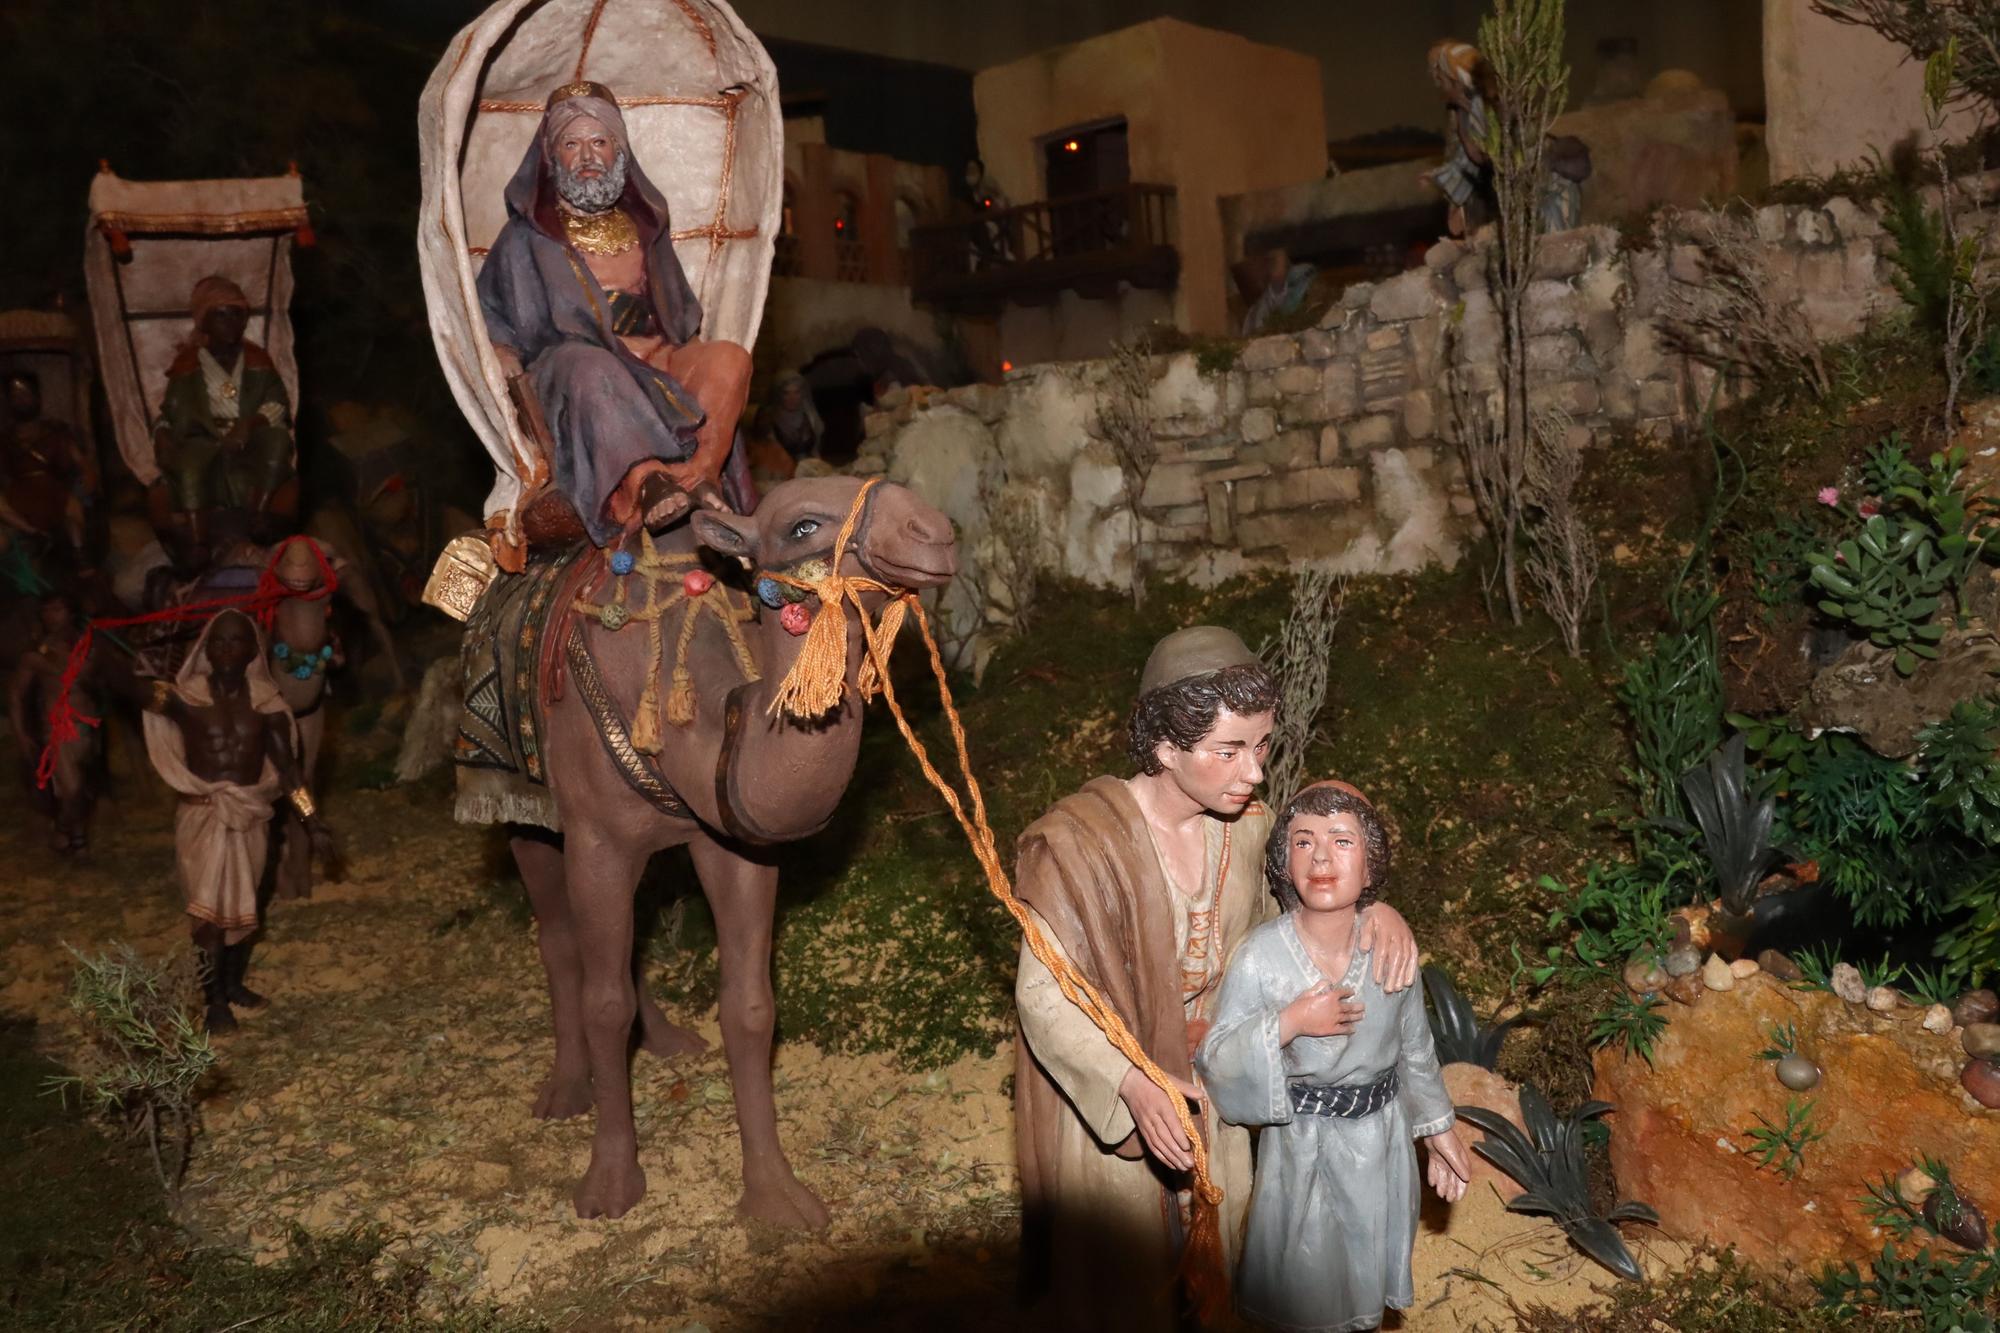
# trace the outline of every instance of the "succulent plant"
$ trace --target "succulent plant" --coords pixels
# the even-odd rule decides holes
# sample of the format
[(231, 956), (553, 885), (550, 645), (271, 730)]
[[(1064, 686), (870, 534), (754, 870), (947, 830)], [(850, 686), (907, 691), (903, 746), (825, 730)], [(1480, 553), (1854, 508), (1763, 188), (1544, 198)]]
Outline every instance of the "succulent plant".
[(1526, 1191), (1505, 1204), (1512, 1211), (1550, 1216), (1581, 1251), (1626, 1280), (1640, 1280), (1643, 1274), (1614, 1224), (1625, 1221), (1659, 1223), (1655, 1209), (1639, 1201), (1622, 1201), (1600, 1216), (1592, 1206), (1589, 1169), (1584, 1146), (1585, 1125), (1615, 1108), (1603, 1101), (1588, 1101), (1566, 1117), (1558, 1120), (1541, 1090), (1531, 1083), (1521, 1087), (1520, 1103), (1527, 1134), (1497, 1112), (1478, 1106), (1458, 1106), (1456, 1114), (1487, 1136), (1473, 1149), (1516, 1180)]
[[(1770, 840), (1775, 808), (1773, 797), (1753, 798), (1745, 762), (1746, 740), (1740, 732), (1712, 754), (1704, 767), (1694, 768), (1681, 777), (1681, 786), (1698, 827), (1725, 912), (1738, 916), (1748, 913), (1756, 897), (1756, 888), (1771, 865), (1787, 855)], [(1683, 821), (1662, 819), (1658, 823), (1687, 835), (1697, 831)]]
[(1432, 966), (1422, 968), (1423, 981), (1430, 1000), (1430, 1022), (1440, 1064), (1464, 1062), (1494, 1071), (1505, 1038), (1513, 1026), (1532, 1016), (1525, 1013), (1491, 1025), (1481, 1024), (1468, 1001), (1444, 972)]

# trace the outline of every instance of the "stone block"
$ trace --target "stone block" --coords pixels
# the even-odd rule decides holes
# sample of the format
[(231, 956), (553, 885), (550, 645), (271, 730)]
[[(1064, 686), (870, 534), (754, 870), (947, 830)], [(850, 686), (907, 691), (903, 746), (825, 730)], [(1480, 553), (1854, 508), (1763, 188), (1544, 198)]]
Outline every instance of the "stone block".
[(1529, 373), (1549, 376), (1572, 377), (1591, 370), (1575, 336), (1567, 333), (1555, 333), (1529, 337), (1527, 344)]
[(1308, 362), (1319, 363), (1326, 361), (1334, 355), (1335, 347), (1334, 340), (1324, 331), (1318, 328), (1307, 330), (1299, 336), (1299, 347), (1302, 358)]
[(1434, 467), (1437, 461), (1437, 445), (1411, 445), (1403, 449), (1403, 455), (1413, 469), (1428, 470)]
[(1301, 469), (1291, 474), (1292, 484), (1304, 495), (1304, 503), (1318, 505), (1323, 504), (1352, 503), (1359, 500), (1361, 493), (1361, 473), (1359, 468), (1348, 466), (1316, 466)]
[(1273, 471), (1267, 462), (1238, 462), (1202, 473), (1199, 480), (1203, 486), (1224, 483), (1238, 482), (1269, 475)]
[(1678, 384), (1670, 378), (1645, 382), (1639, 386), (1637, 405), (1638, 415), (1642, 417), (1672, 417), (1680, 411), (1680, 396)]
[(1537, 411), (1552, 407), (1559, 408), (1572, 416), (1587, 416), (1595, 414), (1601, 406), (1601, 397), (1597, 382), (1588, 380), (1535, 383), (1530, 386), (1529, 399), (1531, 410)]
[(1530, 283), (1526, 293), (1524, 324), (1530, 336), (1572, 330), (1578, 327), (1578, 315), (1575, 290), (1565, 281), (1554, 279), (1538, 279)]
[(1149, 510), (1159, 510), (1200, 501), (1205, 480), (1201, 465), (1190, 463), (1156, 463), (1149, 473), (1142, 495), (1142, 505)]
[(1558, 279), (1572, 277), (1582, 272), (1589, 262), (1591, 234), (1588, 230), (1579, 228), (1545, 235), (1538, 243), (1532, 275), (1538, 278)]
[(1406, 436), (1412, 439), (1432, 438), (1436, 432), (1436, 412), (1430, 390), (1414, 388), (1403, 397), (1403, 419)]
[(888, 412), (875, 411), (867, 413), (864, 417), (864, 431), (865, 437), (872, 440), (893, 434), (898, 424), (893, 414)]
[(1431, 383), (1439, 377), (1442, 367), (1446, 316), (1442, 313), (1414, 321), (1405, 326), (1414, 374), (1418, 383)]
[(1241, 368), (1252, 373), (1271, 370), (1298, 361), (1300, 349), (1295, 338), (1287, 333), (1252, 339), (1244, 344), (1238, 354), (1237, 363)]
[(1820, 208), (1806, 207), (1800, 209), (1792, 220), (1793, 231), (1798, 244), (1809, 247), (1823, 247), (1836, 244), (1839, 239), (1838, 231), (1829, 215)]
[(1317, 449), (1317, 461), (1323, 464), (1334, 462), (1341, 455), (1340, 430), (1336, 425), (1328, 424), (1320, 430)]
[(1769, 246), (1781, 245), (1787, 237), (1789, 223), (1785, 206), (1773, 204), (1758, 208), (1755, 217), (1755, 230), (1760, 241)]
[(1369, 410), (1382, 410), (1385, 405), (1399, 399), (1409, 387), (1414, 367), (1404, 350), (1399, 347), (1385, 352), (1365, 354), (1360, 361), (1361, 394), (1364, 407)]
[(1395, 417), (1385, 414), (1374, 414), (1361, 417), (1346, 425), (1343, 432), (1344, 440), (1349, 451), (1356, 452), (1386, 447), (1395, 443), (1397, 439), (1397, 421)]
[(1872, 208), (1860, 205), (1842, 195), (1826, 201), (1825, 210), (1842, 239), (1850, 241), (1870, 239), (1882, 235), (1884, 230), (1878, 216)]
[(1403, 339), (1402, 330), (1394, 327), (1379, 327), (1369, 332), (1365, 338), (1364, 348), (1367, 352), (1378, 353), (1403, 347)]
[(1269, 407), (1258, 406), (1247, 409), (1239, 421), (1239, 434), (1246, 443), (1257, 443), (1271, 439), (1276, 432), (1276, 415)]
[(1212, 545), (1223, 547), (1232, 546), (1234, 539), (1234, 506), (1231, 486), (1219, 483), (1206, 487), (1205, 500), (1207, 520), (1207, 538)]
[(1427, 250), (1424, 257), (1426, 267), (1434, 271), (1441, 271), (1452, 268), (1467, 251), (1462, 242), (1452, 238), (1442, 238)]
[(1637, 386), (1628, 378), (1620, 373), (1605, 377), (1599, 386), (1600, 398), (1599, 412), (1614, 421), (1630, 421), (1637, 414)]
[(1369, 300), (1369, 311), (1374, 318), (1386, 322), (1399, 322), (1417, 318), (1429, 313), (1439, 305), (1439, 296), (1428, 269), (1409, 270), (1377, 285)]
[(1322, 376), (1317, 366), (1305, 364), (1293, 364), (1280, 369), (1275, 376), (1276, 391), (1282, 399), (1315, 394)]
[(1340, 360), (1327, 363), (1322, 374), (1322, 406), (1326, 417), (1338, 419), (1353, 415), (1360, 407), (1359, 373), (1357, 364), (1352, 361)]
[(1353, 283), (1343, 291), (1340, 300), (1341, 307), (1349, 311), (1358, 310), (1371, 304), (1375, 288), (1374, 284), (1365, 282)]
[(1489, 289), (1488, 246), (1468, 251), (1453, 264), (1452, 280), (1462, 295), (1475, 290), (1484, 291)]
[(1454, 494), (1449, 498), (1449, 506), (1452, 513), (1459, 517), (1471, 517), (1477, 514), (1477, 504), (1469, 495)]

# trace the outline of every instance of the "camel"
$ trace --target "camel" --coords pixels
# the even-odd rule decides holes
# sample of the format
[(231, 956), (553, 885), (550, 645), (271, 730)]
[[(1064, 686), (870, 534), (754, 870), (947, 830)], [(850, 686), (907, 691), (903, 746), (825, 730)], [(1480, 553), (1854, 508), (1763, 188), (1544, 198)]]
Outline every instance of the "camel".
[[(633, 894), (650, 855), (686, 845), (717, 925), (721, 972), (720, 1022), (736, 1107), (744, 1179), (738, 1214), (789, 1227), (818, 1229), (830, 1220), (823, 1202), (796, 1178), (778, 1139), (770, 1066), (775, 1015), (770, 970), (778, 870), (758, 849), (807, 837), (827, 826), (855, 769), (864, 709), (854, 684), (865, 652), (864, 636), (850, 618), (843, 700), (824, 717), (804, 722), (771, 713), (773, 695), (801, 652), (800, 618), (763, 610), (743, 631), (761, 678), (747, 683), (719, 623), (708, 620), (694, 637), (689, 662), (697, 693), (692, 721), (665, 729), (657, 770), (693, 817), (665, 815), (630, 785), (606, 750), (575, 678), (547, 707), (542, 743), (562, 834), (512, 825), (511, 847), (536, 917), (555, 1030), (554, 1067), (533, 1100), (536, 1117), (567, 1118), (597, 1110), (590, 1162), (572, 1197), (579, 1217), (619, 1217), (644, 1197), (647, 1179), (638, 1162), (628, 1062), (635, 1022), (641, 1047), (662, 1058), (706, 1049), (700, 1037), (668, 1022), (635, 978)], [(790, 480), (774, 488), (750, 517), (703, 509), (653, 540), (655, 552), (688, 554), (699, 544), (757, 574), (790, 571), (827, 554), (863, 489), (853, 477)], [(905, 488), (885, 482), (868, 491), (841, 569), (909, 590), (945, 585), (957, 570), (950, 520)], [(653, 667), (645, 629), (636, 623), (616, 633), (593, 624), (586, 629), (606, 693), (629, 711)], [(865, 594), (872, 615), (885, 594)]]

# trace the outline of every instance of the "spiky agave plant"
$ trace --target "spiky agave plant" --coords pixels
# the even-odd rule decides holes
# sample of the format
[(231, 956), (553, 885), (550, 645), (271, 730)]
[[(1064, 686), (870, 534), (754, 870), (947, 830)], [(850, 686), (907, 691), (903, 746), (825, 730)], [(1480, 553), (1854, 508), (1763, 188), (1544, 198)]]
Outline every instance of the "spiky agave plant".
[(1658, 1224), (1658, 1215), (1652, 1207), (1639, 1201), (1621, 1201), (1607, 1213), (1598, 1215), (1591, 1204), (1590, 1176), (1583, 1143), (1583, 1126), (1614, 1108), (1607, 1102), (1590, 1100), (1564, 1119), (1557, 1119), (1542, 1091), (1532, 1084), (1523, 1084), (1519, 1102), (1528, 1131), (1525, 1135), (1509, 1119), (1485, 1107), (1459, 1106), (1456, 1113), (1487, 1136), (1473, 1149), (1516, 1180), (1526, 1191), (1505, 1204), (1512, 1211), (1550, 1216), (1584, 1253), (1626, 1280), (1641, 1280), (1642, 1273), (1614, 1224), (1630, 1220)]
[[(1740, 732), (1712, 754), (1705, 765), (1685, 773), (1679, 781), (1700, 832), (1725, 912), (1738, 917), (1750, 912), (1758, 885), (1772, 864), (1784, 858), (1785, 852), (1770, 841), (1775, 801), (1769, 795), (1760, 800), (1753, 798), (1745, 760), (1746, 740)], [(1697, 831), (1682, 821), (1662, 819), (1659, 823), (1687, 834)]]
[(1480, 1023), (1469, 1002), (1444, 972), (1432, 966), (1422, 968), (1423, 980), (1431, 1002), (1431, 1027), (1440, 1063), (1466, 1062), (1494, 1071), (1502, 1045), (1511, 1028), (1531, 1016), (1525, 1013), (1489, 1026)]

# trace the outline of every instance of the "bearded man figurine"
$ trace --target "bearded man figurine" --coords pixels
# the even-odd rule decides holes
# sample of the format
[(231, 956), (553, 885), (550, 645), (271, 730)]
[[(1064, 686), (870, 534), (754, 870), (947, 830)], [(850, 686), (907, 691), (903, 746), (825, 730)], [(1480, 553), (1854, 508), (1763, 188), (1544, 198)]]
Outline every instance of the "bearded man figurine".
[(606, 545), (642, 526), (656, 530), (686, 510), (686, 494), (720, 481), (747, 396), (752, 361), (741, 345), (700, 339), (701, 307), (675, 254), (667, 202), (632, 155), (625, 121), (610, 90), (589, 81), (562, 85), (551, 95), (537, 136), (505, 191), (508, 216), (478, 276), (478, 291), (486, 327), (510, 379), (525, 374), (546, 420), (555, 450), (553, 478), (597, 545)]

